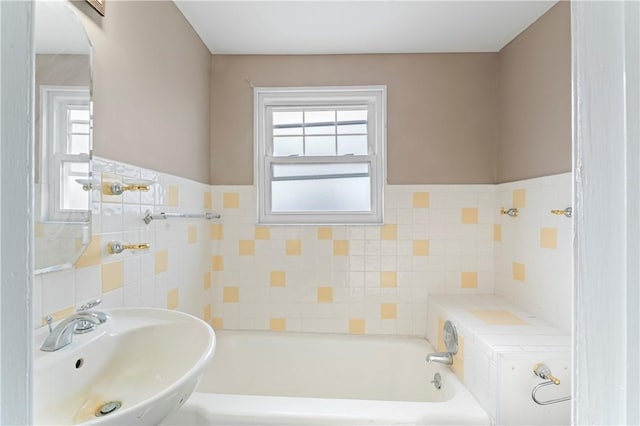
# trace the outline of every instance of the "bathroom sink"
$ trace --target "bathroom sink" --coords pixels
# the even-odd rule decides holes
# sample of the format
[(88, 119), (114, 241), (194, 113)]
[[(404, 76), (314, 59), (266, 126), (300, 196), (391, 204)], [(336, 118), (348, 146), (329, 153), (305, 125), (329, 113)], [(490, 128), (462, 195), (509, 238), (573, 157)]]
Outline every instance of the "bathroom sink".
[(194, 390), (215, 350), (215, 335), (211, 327), (201, 320), (187, 314), (169, 310), (149, 308), (122, 308), (108, 311), (110, 318), (90, 333), (74, 335), (72, 343), (53, 352), (40, 351), (40, 347), (49, 333), (46, 327), (35, 332), (34, 397), (34, 419), (36, 424), (60, 425), (65, 424), (146, 425), (157, 424), (183, 404)]

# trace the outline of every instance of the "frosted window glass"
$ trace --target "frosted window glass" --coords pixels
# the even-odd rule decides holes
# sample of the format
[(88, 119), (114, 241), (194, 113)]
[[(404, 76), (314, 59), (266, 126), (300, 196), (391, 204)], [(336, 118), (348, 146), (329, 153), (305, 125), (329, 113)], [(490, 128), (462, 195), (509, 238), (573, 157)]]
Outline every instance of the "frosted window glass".
[(82, 184), (78, 183), (76, 179), (86, 179), (89, 175), (89, 167), (88, 163), (69, 162), (63, 162), (62, 169), (62, 179), (60, 203), (60, 208), (64, 210), (89, 210), (87, 193), (82, 188)]
[(354, 163), (356, 164), (324, 164), (302, 165), (273, 165), (272, 172), (272, 212), (278, 212), (367, 212), (371, 211), (371, 178), (368, 164)]

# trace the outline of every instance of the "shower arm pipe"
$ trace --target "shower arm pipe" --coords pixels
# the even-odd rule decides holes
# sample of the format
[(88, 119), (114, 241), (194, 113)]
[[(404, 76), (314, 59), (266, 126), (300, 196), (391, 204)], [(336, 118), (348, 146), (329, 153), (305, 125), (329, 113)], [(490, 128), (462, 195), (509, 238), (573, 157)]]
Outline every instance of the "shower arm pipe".
[(150, 210), (146, 210), (143, 220), (147, 225), (153, 220), (165, 220), (171, 218), (181, 218), (204, 219), (208, 220), (213, 219), (217, 219), (221, 218), (221, 214), (207, 212), (201, 213), (169, 213), (161, 212), (154, 215)]

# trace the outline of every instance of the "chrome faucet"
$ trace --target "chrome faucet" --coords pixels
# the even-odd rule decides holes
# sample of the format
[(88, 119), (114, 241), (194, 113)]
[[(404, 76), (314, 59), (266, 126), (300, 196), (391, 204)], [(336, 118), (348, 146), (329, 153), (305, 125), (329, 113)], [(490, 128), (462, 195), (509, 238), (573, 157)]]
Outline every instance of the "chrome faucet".
[(430, 363), (434, 362), (443, 364), (449, 366), (453, 365), (453, 357), (458, 351), (458, 341), (457, 330), (450, 320), (444, 321), (443, 330), (443, 338), (447, 352), (443, 352), (429, 353), (426, 357), (426, 362)]
[(43, 351), (52, 352), (68, 345), (72, 342), (72, 339), (76, 326), (84, 321), (89, 323), (94, 327), (107, 321), (109, 317), (107, 313), (95, 311), (84, 311), (73, 314), (66, 318), (52, 330), (44, 342), (40, 349)]
[(449, 366), (453, 364), (453, 357), (451, 353), (449, 352), (439, 352), (435, 353), (429, 353), (426, 357), (426, 362), (430, 363), (432, 362), (444, 364)]

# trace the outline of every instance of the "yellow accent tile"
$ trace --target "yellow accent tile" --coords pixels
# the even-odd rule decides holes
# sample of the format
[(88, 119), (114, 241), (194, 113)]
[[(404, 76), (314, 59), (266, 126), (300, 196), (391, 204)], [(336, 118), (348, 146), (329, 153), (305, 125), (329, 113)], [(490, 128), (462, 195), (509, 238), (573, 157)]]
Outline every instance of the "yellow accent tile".
[(248, 255), (251, 256), (255, 254), (255, 242), (252, 240), (240, 240), (239, 243), (239, 255), (243, 255), (244, 256)]
[(384, 271), (380, 273), (380, 286), (386, 288), (392, 288), (397, 287), (397, 273), (393, 271)]
[(462, 223), (465, 224), (477, 224), (478, 222), (478, 209), (476, 208), (462, 208)]
[(212, 321), (212, 325), (214, 329), (219, 330), (219, 329), (223, 329), (224, 325), (224, 319), (219, 317), (214, 317)]
[(397, 317), (397, 304), (395, 303), (382, 303), (380, 309), (380, 313), (381, 319), (396, 319)]
[(557, 228), (540, 228), (540, 248), (555, 249), (557, 248)]
[(317, 239), (320, 240), (331, 240), (333, 237), (333, 229), (331, 228), (321, 227), (317, 229)]
[(212, 224), (211, 227), (211, 239), (214, 240), (222, 240), (224, 237), (224, 232), (223, 225), (221, 224)]
[(430, 201), (429, 192), (414, 192), (413, 197), (413, 207), (416, 208), (429, 208), (430, 204)]
[(462, 381), (464, 381), (464, 370), (465, 372), (464, 363), (464, 337), (458, 333), (458, 351), (453, 357), (453, 363), (451, 367), (452, 370), (458, 378)]
[(363, 319), (350, 319), (349, 322), (349, 333), (352, 334), (364, 334), (365, 332), (365, 320)]
[(270, 238), (270, 228), (266, 227), (256, 227), (254, 231), (254, 236), (255, 240), (269, 240)]
[(439, 317), (438, 320), (438, 334), (436, 350), (439, 352), (446, 352), (446, 347), (444, 343), (443, 332), (444, 322), (445, 322), (443, 318)]
[(525, 264), (520, 263), (516, 262), (513, 262), (512, 265), (513, 279), (519, 281), (525, 282), (526, 280), (526, 271)]
[(397, 225), (395, 224), (386, 224), (381, 227), (381, 240), (397, 240)]
[(211, 303), (210, 303), (203, 307), (203, 320), (208, 323), (209, 323), (211, 319), (211, 315), (212, 309)]
[(212, 193), (207, 191), (203, 193), (203, 208), (206, 209), (212, 209)]
[[(53, 322), (55, 322), (63, 319), (68, 317), (76, 312), (76, 308), (73, 306), (69, 306), (53, 313), (48, 314), (53, 318)], [(46, 325), (46, 315), (42, 318), (42, 322), (41, 325)]]
[(34, 222), (34, 237), (37, 238), (42, 237), (44, 234), (44, 225), (40, 222)]
[(493, 229), (493, 240), (496, 242), (501, 242), (502, 240), (502, 229), (501, 224), (494, 224)]
[(211, 272), (208, 272), (204, 274), (203, 283), (203, 289), (206, 290), (210, 289), (211, 285)]
[(223, 271), (224, 269), (224, 257), (220, 255), (213, 255), (211, 261), (211, 270), (214, 271)]
[(333, 243), (333, 255), (336, 256), (348, 256), (349, 254), (349, 241), (347, 240), (334, 240)]
[(524, 189), (516, 189), (518, 190), (513, 190), (512, 195), (512, 206), (515, 208), (521, 208), (526, 207), (526, 190)]
[(175, 185), (169, 185), (167, 191), (167, 202), (168, 206), (170, 206), (175, 207), (179, 205), (179, 187)]
[(318, 287), (317, 292), (317, 302), (320, 303), (329, 303), (333, 302), (333, 288), (331, 287)]
[(225, 286), (223, 289), (223, 302), (226, 303), (235, 303), (239, 302), (239, 287), (235, 286), (228, 286), (230, 287)]
[(429, 240), (414, 240), (413, 243), (413, 255), (416, 256), (429, 256)]
[(123, 198), (122, 194), (120, 195), (110, 195), (109, 193), (111, 190), (111, 185), (114, 183), (122, 183), (121, 177), (117, 175), (106, 173), (101, 173), (101, 194), (100, 201), (104, 203), (121, 203)]
[(476, 317), (485, 323), (489, 325), (527, 325), (527, 322), (508, 311), (502, 310), (471, 310), (471, 313)]
[(83, 238), (76, 238), (75, 241), (75, 247), (76, 251), (78, 251), (82, 248), (83, 244)]
[(177, 308), (178, 307), (179, 297), (179, 288), (175, 288), (167, 292), (167, 298), (166, 305), (167, 309), (171, 309), (173, 310)]
[(156, 274), (160, 273), (165, 272), (168, 270), (168, 250), (162, 250), (155, 253), (155, 272)]
[(188, 244), (195, 244), (197, 241), (197, 227), (195, 226), (189, 226), (188, 230), (188, 234), (187, 241), (188, 239)]
[(285, 251), (286, 255), (301, 255), (302, 247), (301, 240), (286, 240), (285, 245)]
[(286, 286), (286, 272), (284, 271), (271, 271), (270, 276), (270, 286), (275, 287), (282, 287)]
[(239, 208), (239, 193), (224, 193), (223, 196), (223, 207), (226, 208)]
[(113, 290), (123, 287), (123, 261), (119, 261), (117, 262), (107, 263), (102, 265), (102, 293), (106, 293)]
[(101, 236), (94, 235), (88, 247), (83, 253), (78, 260), (75, 265), (76, 268), (81, 268), (98, 265), (102, 262), (102, 241)]
[(462, 272), (461, 275), (461, 287), (464, 288), (477, 288), (478, 286), (478, 279), (477, 272)]
[(270, 322), (269, 326), (271, 331), (285, 331), (286, 329), (286, 319), (282, 318), (270, 318)]

